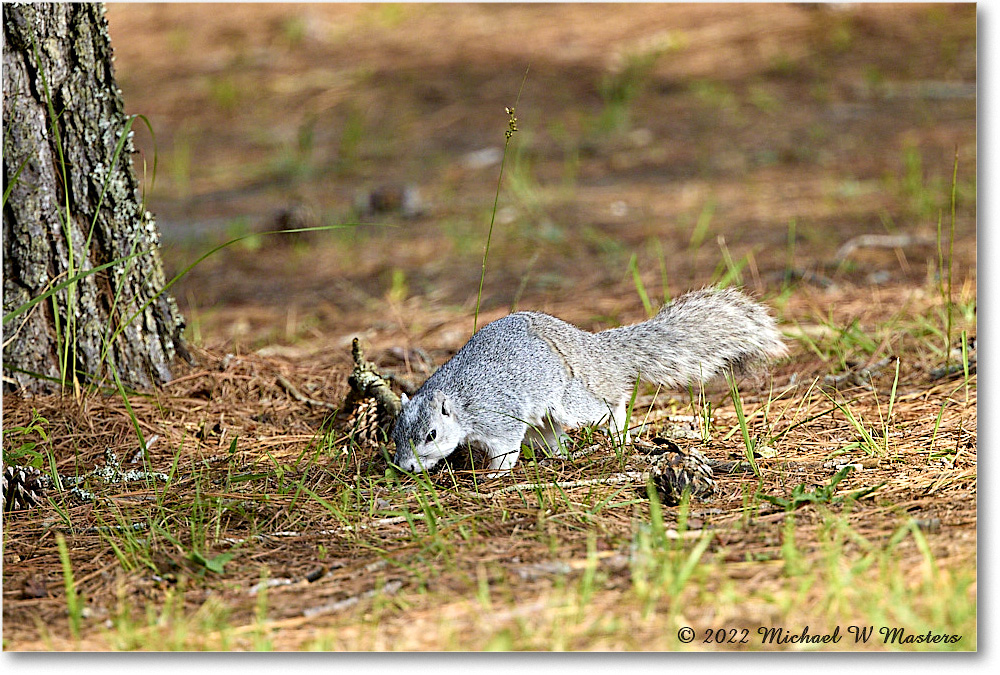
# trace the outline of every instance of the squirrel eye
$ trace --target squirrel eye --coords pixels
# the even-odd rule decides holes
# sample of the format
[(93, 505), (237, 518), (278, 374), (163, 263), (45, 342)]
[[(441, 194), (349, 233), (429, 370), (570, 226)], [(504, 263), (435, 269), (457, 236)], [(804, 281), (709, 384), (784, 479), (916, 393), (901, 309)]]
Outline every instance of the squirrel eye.
[(434, 441), (436, 437), (436, 429), (432, 429), (429, 433), (427, 437), (426, 442), (429, 443)]

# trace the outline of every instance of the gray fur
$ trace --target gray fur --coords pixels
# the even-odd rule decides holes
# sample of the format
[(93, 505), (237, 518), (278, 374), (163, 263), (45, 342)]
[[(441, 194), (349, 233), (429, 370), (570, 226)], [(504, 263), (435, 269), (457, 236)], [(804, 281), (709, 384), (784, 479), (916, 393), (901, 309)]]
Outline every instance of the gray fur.
[(396, 444), (394, 463), (410, 471), (427, 470), (464, 442), (484, 447), (492, 470), (505, 473), (516, 463), (523, 440), (551, 448), (563, 430), (604, 422), (620, 433), (627, 429), (626, 406), (637, 379), (671, 388), (706, 381), (730, 370), (745, 372), (787, 352), (774, 321), (765, 308), (737, 290), (708, 288), (686, 294), (663, 307), (655, 317), (639, 324), (590, 333), (550, 315), (534, 312), (517, 312), (483, 326), (456, 355), (430, 377), (411, 400), (405, 402), (392, 434)]

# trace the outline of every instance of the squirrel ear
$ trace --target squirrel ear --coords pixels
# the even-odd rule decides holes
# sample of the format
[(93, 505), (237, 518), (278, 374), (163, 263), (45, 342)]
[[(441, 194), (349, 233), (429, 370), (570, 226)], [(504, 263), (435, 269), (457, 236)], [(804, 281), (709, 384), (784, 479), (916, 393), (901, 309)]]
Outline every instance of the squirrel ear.
[(406, 405), (409, 401), (410, 400), (408, 396), (405, 392), (402, 392), (400, 397), (401, 405)]
[(452, 403), (447, 395), (443, 391), (439, 390), (434, 393), (432, 399), (434, 403), (440, 407), (441, 414), (444, 416), (451, 416), (453, 409)]

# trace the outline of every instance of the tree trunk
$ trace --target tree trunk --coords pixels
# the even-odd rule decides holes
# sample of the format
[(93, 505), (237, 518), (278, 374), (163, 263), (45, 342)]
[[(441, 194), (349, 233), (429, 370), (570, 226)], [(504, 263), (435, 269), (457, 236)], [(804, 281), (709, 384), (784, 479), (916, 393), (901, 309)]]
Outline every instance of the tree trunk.
[[(185, 321), (167, 292), (158, 247), (159, 232), (151, 214), (142, 206), (131, 156), (135, 151), (129, 131), (123, 145), (119, 142), (129, 123), (113, 73), (111, 48), (103, 4), (3, 4), (3, 158), (4, 180), (3, 229), (3, 357), (5, 389), (12, 385), (37, 393), (83, 382), (109, 382), (115, 372), (123, 383), (142, 389), (171, 380), (170, 366), (178, 350), (186, 355), (180, 336)], [(8, 316), (33, 299), (84, 272), (115, 261), (121, 262), (80, 279), (15, 317)]]

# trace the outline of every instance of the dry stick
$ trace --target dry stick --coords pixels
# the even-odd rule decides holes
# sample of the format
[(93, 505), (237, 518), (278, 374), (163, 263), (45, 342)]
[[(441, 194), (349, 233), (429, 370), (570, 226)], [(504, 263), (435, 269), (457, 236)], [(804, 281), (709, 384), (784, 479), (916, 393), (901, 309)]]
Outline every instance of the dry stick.
[(867, 234), (854, 237), (840, 247), (834, 257), (835, 262), (841, 263), (858, 248), (900, 248), (915, 245), (930, 245), (934, 243), (929, 237), (917, 235), (903, 234), (889, 235)]
[(316, 616), (338, 612), (351, 607), (357, 604), (362, 600), (373, 597), (380, 592), (387, 595), (395, 594), (403, 585), (402, 581), (395, 580), (386, 583), (381, 589), (374, 588), (359, 594), (337, 601), (316, 607), (305, 608), (302, 613), (304, 618), (308, 619)]
[(170, 387), (178, 384), (201, 376), (208, 375), (211, 371), (204, 369), (188, 374), (170, 381), (161, 385), (164, 387)]
[(645, 484), (651, 473), (647, 471), (632, 471), (619, 473), (600, 478), (554, 482), (539, 482), (521, 483), (508, 486), (490, 492), (482, 493), (467, 491), (462, 491), (465, 496), (476, 499), (489, 499), (500, 495), (523, 490), (532, 490), (549, 487), (567, 488), (591, 486), (605, 484)]
[(339, 407), (330, 403), (307, 397), (300, 392), (282, 375), (277, 375), (277, 383), (282, 386), (294, 399), (307, 404), (319, 407), (324, 407), (336, 411)]
[[(317, 616), (338, 612), (349, 608), (357, 604), (362, 600), (369, 599), (381, 592), (386, 595), (393, 595), (403, 587), (402, 581), (395, 580), (388, 582), (380, 588), (374, 588), (329, 604), (304, 609), (301, 615), (284, 619), (266, 622), (265, 627), (269, 630), (287, 629), (296, 627), (306, 623)], [(254, 623), (228, 629), (235, 634), (239, 634), (259, 630), (261, 625)]]
[(596, 443), (571, 453), (567, 458), (572, 462), (595, 453), (603, 448), (600, 444)]

